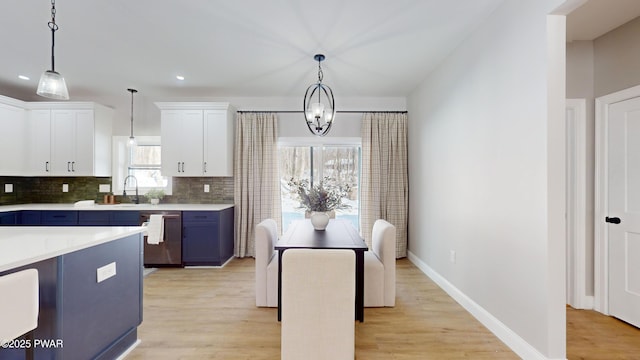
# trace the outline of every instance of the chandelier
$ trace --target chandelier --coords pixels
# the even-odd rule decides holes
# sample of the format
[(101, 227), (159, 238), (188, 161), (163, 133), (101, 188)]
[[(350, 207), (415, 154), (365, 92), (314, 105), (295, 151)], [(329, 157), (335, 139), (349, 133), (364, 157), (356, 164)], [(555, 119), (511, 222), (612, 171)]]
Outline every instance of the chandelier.
[(55, 5), (55, 0), (51, 0), (51, 20), (48, 24), (48, 26), (51, 30), (52, 37), (51, 54), (51, 69), (44, 72), (41, 76), (37, 90), (37, 94), (44, 97), (60, 100), (69, 100), (69, 95), (68, 90), (63, 76), (55, 71), (54, 51), (55, 41), (55, 33), (58, 29), (58, 26), (55, 21), (56, 10)]
[(333, 123), (335, 116), (335, 103), (333, 93), (330, 87), (322, 83), (323, 77), (323, 73), (321, 67), (321, 63), (326, 57), (322, 54), (317, 54), (313, 57), (318, 63), (318, 82), (311, 85), (306, 90), (303, 104), (304, 114), (308, 128), (312, 134), (319, 136), (325, 136), (329, 131)]

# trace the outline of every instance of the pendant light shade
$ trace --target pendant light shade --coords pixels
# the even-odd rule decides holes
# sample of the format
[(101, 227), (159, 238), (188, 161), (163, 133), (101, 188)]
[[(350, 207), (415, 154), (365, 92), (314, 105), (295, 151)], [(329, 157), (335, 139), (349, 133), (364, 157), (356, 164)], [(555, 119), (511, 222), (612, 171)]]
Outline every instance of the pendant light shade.
[(131, 93), (131, 114), (130, 125), (131, 123), (130, 130), (130, 135), (128, 143), (129, 146), (133, 146), (136, 145), (136, 140), (133, 133), (133, 124), (134, 120), (133, 113), (133, 106), (134, 102), (133, 101), (133, 97), (134, 93), (138, 93), (136, 89), (134, 89), (130, 88), (126, 90)]
[(58, 29), (58, 26), (55, 21), (56, 10), (55, 5), (55, 0), (51, 0), (51, 21), (47, 23), (52, 35), (51, 52), (51, 69), (44, 72), (41, 76), (37, 90), (37, 94), (41, 96), (58, 100), (69, 100), (69, 95), (65, 80), (59, 73), (55, 71), (55, 59), (54, 55), (55, 39), (55, 33)]
[(321, 54), (317, 54), (313, 57), (318, 63), (318, 82), (309, 86), (306, 90), (303, 105), (304, 113), (307, 126), (311, 133), (318, 136), (325, 136), (329, 131), (333, 123), (335, 116), (335, 101), (331, 88), (322, 83), (323, 77), (323, 73), (321, 67), (321, 63), (326, 57)]
[(59, 73), (51, 70), (47, 70), (41, 76), (37, 91), (37, 94), (41, 96), (58, 100), (69, 100), (69, 95), (65, 80)]

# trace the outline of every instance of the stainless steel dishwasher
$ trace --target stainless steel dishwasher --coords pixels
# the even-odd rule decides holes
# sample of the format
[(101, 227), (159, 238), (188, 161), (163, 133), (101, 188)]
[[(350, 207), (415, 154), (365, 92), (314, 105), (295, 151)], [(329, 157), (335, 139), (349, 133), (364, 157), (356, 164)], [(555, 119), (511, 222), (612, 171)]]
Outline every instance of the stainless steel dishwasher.
[(164, 222), (164, 232), (163, 241), (156, 245), (147, 243), (147, 237), (144, 235), (144, 267), (151, 267), (174, 266), (182, 266), (182, 224), (180, 211), (142, 211), (140, 214), (140, 224), (147, 222), (152, 214), (162, 214)]

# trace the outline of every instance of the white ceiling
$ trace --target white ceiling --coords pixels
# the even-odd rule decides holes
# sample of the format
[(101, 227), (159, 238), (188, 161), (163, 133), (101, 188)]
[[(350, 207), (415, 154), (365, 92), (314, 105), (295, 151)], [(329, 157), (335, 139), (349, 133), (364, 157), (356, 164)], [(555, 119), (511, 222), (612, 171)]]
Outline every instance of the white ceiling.
[[(301, 96), (308, 85), (317, 80), (317, 64), (313, 59), (314, 53), (324, 53), (327, 58), (323, 65), (325, 83), (332, 87), (336, 96), (361, 97), (405, 96), (504, 0), (268, 0), (192, 0), (170, 1), (144, 0), (58, 0), (56, 21), (60, 28), (56, 33), (56, 70), (66, 78), (72, 100), (122, 99), (125, 104), (131, 95), (125, 89), (132, 87), (148, 98)], [(0, 94), (26, 100), (47, 100), (34, 95), (41, 72), (50, 68), (50, 0), (3, 0), (3, 10), (0, 14), (2, 54), (0, 58)], [(29, 81), (17, 79), (20, 74), (31, 77)], [(175, 77), (178, 73), (186, 78), (181, 83)]]
[[(235, 97), (300, 97), (308, 85), (317, 80), (317, 64), (313, 59), (314, 53), (323, 53), (328, 57), (323, 64), (324, 82), (332, 87), (337, 97), (405, 97), (504, 0), (268, 0), (190, 0), (172, 1), (138, 0), (57, 0), (56, 69), (66, 78), (72, 100), (90, 100), (117, 107), (126, 106), (130, 95), (125, 89), (132, 87), (140, 91), (137, 95), (148, 99)], [(34, 93), (40, 74), (50, 67), (50, 0), (3, 0), (3, 10), (0, 14), (2, 54), (0, 58), (0, 94), (31, 101), (44, 101)], [(592, 39), (640, 15), (640, 0), (591, 0), (570, 14), (567, 21), (569, 40)], [(174, 77), (179, 74), (186, 77), (182, 83)], [(28, 81), (18, 79), (18, 75), (30, 76)]]

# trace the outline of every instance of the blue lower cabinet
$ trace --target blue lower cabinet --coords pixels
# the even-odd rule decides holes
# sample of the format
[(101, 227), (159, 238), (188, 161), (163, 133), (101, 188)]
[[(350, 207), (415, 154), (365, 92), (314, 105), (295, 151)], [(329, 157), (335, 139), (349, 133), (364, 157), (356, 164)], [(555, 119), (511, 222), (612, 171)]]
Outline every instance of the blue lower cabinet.
[[(183, 226), (182, 241), (182, 254), (183, 264), (186, 266), (208, 265), (219, 266), (223, 264), (233, 255), (233, 208), (220, 211), (184, 211), (182, 217)], [(230, 228), (231, 233), (227, 232)]]
[(130, 210), (123, 211), (117, 210), (115, 211), (109, 211), (110, 215), (110, 226), (141, 226), (140, 219), (140, 211), (128, 211)]
[(20, 212), (20, 225), (27, 226), (35, 226), (40, 225), (42, 224), (41, 215), (42, 211), (38, 210), (24, 210)]
[[(59, 286), (59, 295), (62, 300), (57, 309), (59, 318), (64, 320), (58, 324), (64, 344), (59, 358), (67, 360), (110, 359), (117, 357), (118, 353), (112, 354), (114, 348), (126, 348), (134, 343), (137, 326), (142, 322), (142, 242), (140, 233), (125, 238), (61, 256), (59, 263), (59, 276), (62, 280)], [(98, 282), (96, 277), (97, 269), (110, 265), (116, 271), (114, 275)]]
[(218, 243), (219, 216), (217, 212), (201, 211), (189, 211), (183, 212), (182, 219), (183, 224), (182, 235), (182, 257), (184, 265), (220, 265), (220, 257)]
[(19, 224), (19, 213), (14, 211), (10, 212), (0, 213), (0, 226), (8, 226), (15, 225)]
[(139, 226), (140, 215), (139, 211), (102, 210), (89, 210), (85, 211), (78, 211), (78, 225), (83, 226)]
[(110, 226), (110, 211), (79, 211), (78, 216), (78, 225), (85, 226)]
[(54, 211), (41, 211), (41, 225), (48, 226), (74, 226), (78, 224), (78, 211), (66, 210), (58, 210)]

